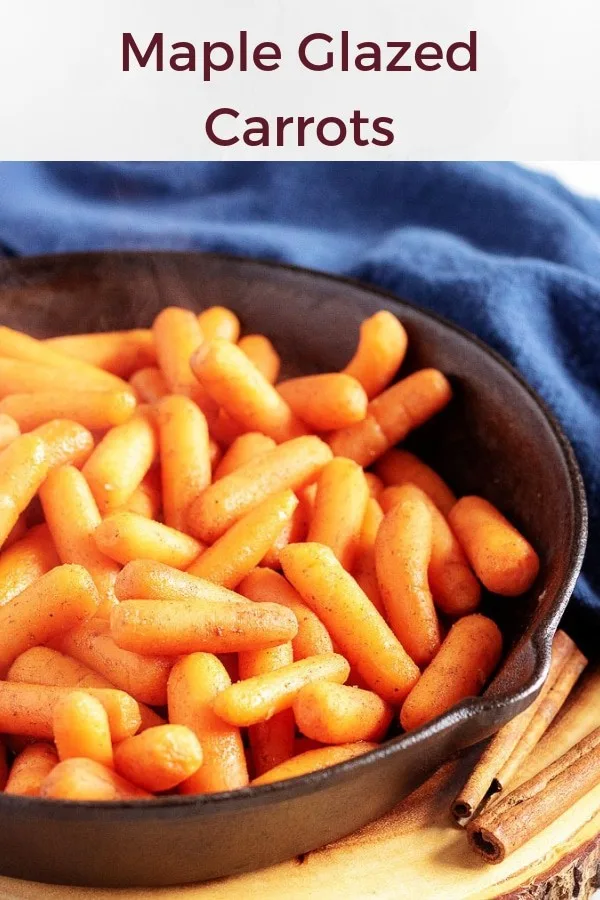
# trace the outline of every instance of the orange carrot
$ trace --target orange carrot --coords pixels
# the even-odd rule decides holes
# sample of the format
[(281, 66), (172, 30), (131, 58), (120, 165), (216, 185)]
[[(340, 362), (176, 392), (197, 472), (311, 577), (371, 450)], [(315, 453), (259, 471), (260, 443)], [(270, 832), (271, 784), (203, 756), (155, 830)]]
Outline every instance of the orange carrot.
[(0, 412), (12, 416), (19, 424), (23, 431), (29, 431), (53, 419), (61, 418), (74, 420), (88, 429), (101, 430), (121, 424), (131, 418), (136, 405), (135, 398), (131, 392), (101, 391), (41, 391), (37, 393), (21, 394), (13, 394), (0, 401)]
[(125, 780), (111, 769), (94, 760), (83, 758), (70, 758), (61, 762), (55, 767), (42, 784), (40, 793), (43, 798), (76, 801), (124, 801), (151, 798), (151, 794)]
[(401, 723), (405, 730), (415, 729), (441, 714), (468, 696), (478, 695), (499, 662), (502, 650), (502, 637), (496, 624), (490, 619), (476, 613), (461, 619), (452, 626), (436, 657), (426, 670), (405, 701), (401, 711)]
[(482, 498), (473, 496), (461, 498), (450, 512), (449, 522), (477, 575), (489, 591), (506, 596), (517, 596), (528, 590), (537, 576), (540, 564), (538, 555), (527, 541), (492, 504)]
[(19, 541), (24, 537), (28, 530), (28, 519), (30, 511), (30, 506), (25, 511), (20, 514), (15, 524), (4, 541), (3, 548), (5, 550), (12, 546), (15, 542)]
[(220, 538), (210, 547), (204, 551), (188, 569), (189, 573), (232, 589), (261, 561), (285, 525), (290, 519), (299, 502), (292, 491), (288, 490), (267, 498), (238, 521)]
[(187, 309), (175, 307), (167, 307), (158, 314), (153, 325), (153, 332), (158, 363), (171, 393), (193, 396), (195, 388), (195, 381), (190, 365), (190, 358), (204, 340), (202, 331), (196, 315)]
[(282, 549), (290, 543), (302, 542), (306, 539), (312, 513), (311, 504), (307, 502), (302, 492), (297, 492), (298, 504), (290, 518), (281, 530), (262, 560), (262, 565), (276, 569), (280, 569), (279, 555)]
[(139, 398), (146, 403), (154, 403), (168, 394), (169, 390), (161, 370), (154, 366), (144, 368), (140, 369), (133, 373), (129, 379), (129, 384)]
[(202, 749), (197, 737), (191, 729), (183, 725), (173, 724), (165, 724), (145, 731), (122, 742), (115, 748), (114, 761), (117, 772), (129, 781), (150, 792), (156, 792), (170, 790), (196, 773), (202, 764)]
[[(0, 451), (4, 449), (16, 439), (21, 433), (18, 422), (11, 416), (1, 411), (0, 416)], [(2, 408), (4, 401), (0, 401), (0, 410)]]
[(60, 563), (59, 559), (47, 526), (43, 524), (30, 529), (22, 539), (16, 542), (0, 554), (0, 606), (5, 605), (24, 590)]
[(366, 419), (357, 424), (335, 431), (330, 438), (329, 442), (335, 456), (346, 456), (365, 466), (369, 465), (402, 439), (411, 431), (421, 425), (446, 406), (451, 397), (451, 388), (445, 376), (435, 369), (424, 369), (411, 375), (389, 388), (370, 402)]
[(240, 323), (238, 318), (233, 311), (222, 306), (213, 306), (202, 311), (198, 316), (198, 321), (205, 341), (210, 341), (216, 338), (222, 338), (233, 342), (237, 342), (240, 332)]
[(33, 435), (22, 435), (14, 440), (10, 445), (0, 452), (0, 546), (5, 542), (20, 516), (39, 489), (47, 474), (49, 468), (45, 443), (40, 437)]
[(81, 468), (89, 457), (94, 447), (94, 440), (90, 431), (78, 423), (67, 419), (54, 419), (36, 428), (31, 434), (42, 439), (45, 444), (47, 461), (50, 468), (66, 465), (70, 465)]
[(408, 340), (406, 332), (396, 316), (386, 310), (381, 310), (361, 323), (359, 343), (355, 354), (343, 371), (358, 380), (363, 386), (369, 398), (376, 396), (391, 382), (403, 361), (407, 348)]
[(325, 744), (342, 744), (365, 740), (378, 742), (383, 739), (392, 720), (393, 714), (391, 706), (376, 694), (370, 691), (326, 681), (321, 681), (306, 685), (300, 690), (293, 704), (293, 710), (296, 722), (301, 732), (306, 736)]
[(365, 391), (359, 381), (349, 375), (338, 373), (328, 373), (294, 378), (280, 383), (276, 388), (298, 418), (315, 431), (328, 431), (346, 427), (361, 421), (366, 416), (368, 401)]
[(350, 575), (345, 571), (329, 548), (319, 544), (308, 543), (290, 545), (282, 551), (281, 557), (284, 573), (306, 602), (325, 624), (333, 640), (353, 666), (357, 668), (371, 689), (387, 701), (397, 703), (404, 699), (419, 677), (419, 671), (384, 620)]
[(191, 502), (211, 483), (211, 465), (208, 429), (205, 416), (191, 400), (182, 396), (172, 395), (161, 401), (158, 408), (164, 514), (166, 524), (181, 531), (186, 531), (186, 515)]
[(98, 613), (106, 617), (115, 603), (114, 586), (119, 567), (97, 547), (94, 536), (101, 519), (98, 508), (83, 474), (71, 465), (52, 470), (40, 490), (40, 497), (48, 526), (61, 562), (81, 565), (89, 572), (99, 593), (101, 602)]
[(76, 757), (83, 757), (95, 760), (107, 766), (113, 766), (113, 755), (108, 716), (104, 707), (98, 699), (85, 691), (72, 691), (64, 696), (55, 704), (53, 712), (53, 729), (58, 755), (61, 760)]
[(375, 546), (375, 557), (378, 582), (390, 626), (412, 659), (420, 666), (428, 664), (438, 651), (441, 641), (441, 629), (435, 610), (428, 581), (428, 568), (431, 556), (432, 536), (432, 518), (430, 510), (421, 493), (416, 496), (412, 486), (405, 486), (399, 489), (403, 494), (399, 501), (386, 515), (378, 531)]
[(215, 656), (204, 653), (194, 653), (177, 661), (173, 668), (168, 684), (168, 699), (169, 719), (171, 723), (184, 725), (191, 729), (199, 740), (203, 753), (203, 763), (199, 770), (180, 785), (179, 791), (184, 794), (209, 793), (231, 790), (246, 786), (249, 780), (243, 745), (239, 729), (224, 722), (213, 712), (213, 703), (216, 696), (232, 683), (223, 665)]
[(383, 455), (377, 462), (376, 471), (386, 486), (399, 486), (409, 483), (415, 484), (427, 495), (446, 517), (457, 500), (455, 495), (444, 481), (435, 471), (413, 454), (405, 450), (393, 449)]
[(17, 656), (31, 647), (45, 643), (76, 625), (96, 612), (99, 604), (99, 596), (90, 575), (81, 566), (64, 565), (54, 568), (0, 609), (0, 672), (4, 673)]
[(381, 595), (377, 578), (375, 555), (375, 544), (378, 531), (384, 516), (382, 509), (376, 499), (369, 498), (365, 510), (352, 572), (354, 578), (380, 614), (385, 618), (386, 612)]
[(214, 474), (214, 479), (217, 480), (229, 474), (264, 453), (275, 448), (276, 444), (273, 439), (259, 432), (246, 432), (235, 439), (219, 463)]
[(378, 744), (362, 741), (357, 743), (324, 747), (304, 752), (275, 767), (252, 781), (252, 786), (259, 786), (302, 776), (349, 760), (377, 748)]
[(162, 490), (159, 469), (151, 469), (140, 483), (123, 507), (124, 510), (143, 516), (150, 519), (158, 519), (162, 503)]
[(179, 601), (177, 600), (202, 601), (243, 602), (245, 598), (221, 586), (153, 560), (135, 560), (125, 566), (117, 578), (115, 591), (119, 601), (138, 599)]
[(148, 518), (125, 511), (111, 514), (99, 524), (94, 533), (94, 540), (99, 551), (122, 565), (136, 559), (153, 559), (177, 568), (186, 568), (197, 558), (203, 548), (201, 544), (193, 538), (181, 532)]
[(269, 647), (292, 639), (297, 631), (297, 620), (291, 611), (275, 604), (233, 603), (182, 600), (174, 601), (131, 600), (120, 603), (111, 614), (111, 631), (116, 644), (123, 649), (143, 654), (159, 654), (174, 656), (201, 651), (212, 653), (236, 652)]
[(210, 486), (191, 504), (188, 514), (188, 526), (195, 536), (208, 543), (212, 543), (245, 514), (269, 496), (286, 489), (297, 490), (314, 481), (323, 467), (332, 458), (330, 448), (316, 436), (306, 436), (289, 441), (247, 463)]
[(308, 533), (308, 541), (324, 544), (330, 547), (344, 568), (350, 570), (354, 562), (369, 494), (368, 487), (361, 467), (349, 459), (336, 458), (326, 465), (319, 476), (314, 510)]
[(14, 760), (4, 791), (8, 794), (36, 797), (40, 795), (41, 786), (45, 779), (58, 763), (58, 756), (53, 746), (44, 742), (35, 742), (25, 747)]
[(239, 592), (252, 601), (277, 603), (290, 609), (298, 620), (298, 632), (292, 641), (294, 661), (317, 655), (333, 652), (333, 645), (327, 629), (315, 614), (304, 602), (296, 590), (280, 574), (265, 568), (256, 568), (238, 586)]
[(281, 360), (271, 341), (265, 335), (259, 334), (248, 334), (240, 339), (237, 345), (269, 383), (273, 384), (277, 381), (281, 365)]
[(123, 378), (128, 378), (133, 372), (155, 363), (156, 355), (151, 331), (146, 329), (134, 329), (130, 330), (69, 335), (47, 339), (44, 345), (69, 357), (80, 360)]
[(365, 472), (365, 477), (369, 490), (370, 497), (377, 501), (384, 488), (384, 483), (377, 475), (371, 472)]

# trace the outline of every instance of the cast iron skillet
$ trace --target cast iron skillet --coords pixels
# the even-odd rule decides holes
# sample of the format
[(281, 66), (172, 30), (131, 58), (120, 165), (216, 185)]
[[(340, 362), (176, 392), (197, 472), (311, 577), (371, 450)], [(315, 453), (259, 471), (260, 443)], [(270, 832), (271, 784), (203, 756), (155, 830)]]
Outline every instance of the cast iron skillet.
[(484, 698), (467, 700), (415, 733), (395, 738), (365, 756), (312, 775), (269, 786), (203, 797), (171, 797), (146, 803), (74, 804), (0, 795), (0, 873), (49, 882), (110, 886), (159, 886), (208, 879), (264, 867), (338, 839), (386, 812), (453, 754), (491, 734), (534, 700), (547, 673), (552, 636), (572, 591), (582, 560), (586, 535), (586, 503), (581, 478), (571, 448), (558, 425), (537, 397), (504, 361), (469, 334), (390, 295), (365, 286), (298, 269), (240, 259), (190, 253), (136, 253), (130, 252), (45, 257), (0, 263), (0, 322), (41, 336), (148, 325), (158, 310), (169, 303), (197, 309), (214, 304), (230, 305), (239, 315), (246, 331), (260, 330), (271, 337), (288, 363), (288, 374), (340, 368), (352, 354), (360, 319), (383, 307), (396, 312), (409, 332), (410, 351), (404, 372), (426, 365), (441, 368), (452, 380), (456, 396), (450, 407), (410, 441), (459, 493), (479, 493), (493, 501), (522, 529), (542, 556), (541, 576), (527, 598), (486, 600), (486, 606), (504, 630), (510, 653)]

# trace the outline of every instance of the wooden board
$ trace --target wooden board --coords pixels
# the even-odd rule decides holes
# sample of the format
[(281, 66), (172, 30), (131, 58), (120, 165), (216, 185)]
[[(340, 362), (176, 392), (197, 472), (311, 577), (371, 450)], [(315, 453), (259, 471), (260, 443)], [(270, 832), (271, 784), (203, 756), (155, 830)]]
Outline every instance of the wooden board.
[[(51, 886), (0, 878), (0, 900), (200, 900), (361, 900), (365, 898), (388, 900), (489, 900), (493, 898), (543, 898), (550, 900), (587, 899), (600, 884), (600, 786), (583, 798), (551, 826), (499, 865), (487, 865), (468, 848), (465, 833), (450, 821), (449, 806), (477, 756), (476, 748), (457, 761), (450, 763), (384, 818), (341, 841), (300, 858), (265, 870), (206, 884), (166, 889), (100, 890)], [(545, 750), (556, 758), (600, 722), (600, 672), (588, 675), (571, 703), (544, 740)]]

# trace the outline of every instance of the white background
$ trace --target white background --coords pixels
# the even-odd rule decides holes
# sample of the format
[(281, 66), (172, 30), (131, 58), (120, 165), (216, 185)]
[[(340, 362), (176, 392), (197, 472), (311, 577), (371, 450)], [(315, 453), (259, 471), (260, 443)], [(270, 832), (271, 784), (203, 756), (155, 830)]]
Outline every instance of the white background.
[(600, 162), (554, 161), (525, 161), (522, 165), (541, 170), (558, 178), (572, 189), (582, 194), (600, 198)]

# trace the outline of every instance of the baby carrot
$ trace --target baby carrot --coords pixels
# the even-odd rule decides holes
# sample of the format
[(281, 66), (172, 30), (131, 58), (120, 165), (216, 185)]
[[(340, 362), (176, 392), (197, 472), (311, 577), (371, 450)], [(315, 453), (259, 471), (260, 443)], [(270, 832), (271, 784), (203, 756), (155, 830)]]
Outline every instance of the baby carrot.
[(244, 597), (221, 586), (153, 560), (136, 560), (127, 564), (118, 575), (115, 590), (118, 600), (134, 600), (139, 599), (176, 601), (180, 600), (199, 601), (244, 602)]
[(282, 551), (281, 557), (284, 573), (306, 602), (325, 624), (333, 640), (352, 665), (356, 667), (370, 688), (387, 701), (397, 703), (404, 699), (419, 677), (419, 671), (385, 621), (351, 576), (343, 568), (329, 547), (313, 543), (290, 545)]
[(271, 342), (265, 335), (257, 334), (249, 334), (238, 340), (238, 347), (247, 357), (269, 383), (275, 384), (279, 375), (281, 365), (281, 361), (279, 355)]
[(161, 458), (163, 503), (166, 524), (181, 531), (186, 530), (186, 515), (191, 502), (211, 483), (211, 467), (208, 428), (205, 416), (193, 401), (183, 396), (173, 395), (165, 398), (158, 405), (159, 438)]
[(45, 444), (47, 461), (50, 468), (66, 465), (71, 465), (80, 469), (89, 457), (94, 447), (94, 440), (90, 431), (78, 423), (67, 419), (54, 419), (36, 428), (31, 434), (42, 439)]
[(441, 640), (441, 631), (428, 582), (428, 568), (431, 556), (432, 538), (432, 514), (421, 493), (416, 496), (411, 486), (403, 486), (400, 500), (386, 515), (378, 531), (375, 546), (375, 557), (378, 582), (390, 626), (412, 659), (420, 666), (428, 664), (438, 651)]
[(424, 369), (411, 375), (389, 388), (370, 402), (366, 418), (354, 425), (335, 431), (328, 440), (335, 456), (346, 456), (365, 466), (369, 465), (413, 430), (421, 425), (446, 406), (451, 397), (451, 388), (445, 376), (436, 369)]
[(104, 707), (98, 699), (87, 692), (75, 690), (65, 695), (55, 704), (53, 712), (53, 726), (54, 738), (60, 760), (76, 757), (83, 757), (92, 759), (107, 766), (112, 766), (113, 755), (108, 716)]
[(28, 531), (24, 537), (0, 553), (0, 606), (3, 606), (60, 563), (56, 550), (47, 526), (43, 524), (34, 527)]
[(81, 391), (77, 392), (55, 391), (41, 391), (34, 394), (13, 394), (0, 401), (0, 412), (9, 414), (17, 421), (23, 431), (29, 431), (53, 419), (61, 418), (74, 420), (88, 429), (101, 430), (121, 424), (131, 418), (137, 402), (130, 391)]
[(224, 455), (217, 467), (214, 474), (215, 481), (229, 474), (260, 455), (276, 447), (275, 440), (259, 432), (246, 432), (235, 439)]
[[(287, 707), (265, 721), (250, 726), (248, 734), (252, 756), (254, 773), (260, 774), (288, 759), (294, 754), (295, 731), (294, 717), (291, 709)], [(246, 679), (265, 674), (289, 665), (293, 662), (293, 651), (292, 646), (290, 642), (265, 650), (250, 651), (239, 654), (239, 678)]]
[(352, 574), (358, 584), (379, 612), (385, 619), (386, 613), (381, 595), (377, 578), (375, 555), (375, 544), (378, 531), (384, 516), (382, 509), (378, 502), (371, 497), (367, 503), (359, 537), (357, 550), (352, 570)]
[(190, 365), (190, 357), (204, 341), (202, 330), (196, 315), (191, 310), (175, 307), (167, 307), (158, 314), (153, 324), (153, 332), (158, 363), (171, 393), (193, 396), (196, 383)]
[(408, 338), (404, 328), (395, 315), (385, 310), (381, 310), (361, 323), (359, 342), (355, 354), (343, 371), (358, 380), (363, 386), (370, 399), (382, 392), (392, 380), (402, 363), (407, 350)]
[(329, 373), (294, 378), (278, 384), (277, 390), (298, 418), (315, 431), (328, 431), (349, 426), (362, 420), (366, 416), (368, 401), (366, 393), (360, 382), (348, 375), (340, 373)]
[(45, 779), (59, 762), (58, 756), (54, 748), (51, 744), (43, 742), (35, 742), (25, 747), (16, 757), (11, 768), (4, 792), (8, 794), (36, 797), (40, 795), (41, 786)]
[[(4, 412), (0, 412), (0, 451), (2, 450), (14, 441), (21, 433), (18, 422), (12, 417)], [(2, 409), (2, 405), (4, 401), (0, 401), (0, 410)]]
[(369, 494), (368, 488), (362, 468), (351, 460), (342, 458), (335, 458), (324, 467), (318, 478), (315, 505), (308, 533), (307, 541), (320, 543), (330, 547), (344, 568), (350, 570), (354, 561)]
[(181, 532), (148, 518), (125, 511), (117, 511), (102, 521), (94, 531), (94, 540), (99, 551), (122, 565), (136, 559), (153, 559), (177, 568), (186, 568), (197, 558), (203, 548), (201, 544), (193, 538)]
[(55, 645), (59, 649), (100, 674), (118, 688), (132, 695), (135, 699), (151, 705), (162, 706), (166, 700), (166, 687), (172, 661), (159, 655), (157, 650), (150, 648), (146, 655), (142, 656), (119, 647), (112, 638), (107, 621), (93, 619), (73, 629), (56, 641)]
[(110, 430), (95, 448), (82, 470), (102, 515), (115, 510), (127, 502), (152, 465), (158, 449), (158, 444), (155, 428), (150, 416), (145, 413), (139, 412), (127, 422)]
[(350, 667), (346, 659), (338, 654), (333, 653), (306, 659), (239, 681), (226, 689), (215, 698), (214, 709), (219, 716), (232, 725), (247, 726), (266, 721), (276, 714), (291, 707), (301, 688), (315, 681), (330, 680), (343, 683), (349, 675)]
[(208, 543), (212, 543), (248, 511), (256, 506), (268, 496), (286, 489), (297, 490), (314, 481), (323, 467), (332, 458), (331, 449), (316, 436), (307, 436), (288, 441), (248, 462), (208, 487), (190, 506), (188, 514), (188, 526), (195, 536)]
[(127, 511), (144, 516), (150, 519), (158, 519), (162, 503), (162, 490), (159, 469), (151, 469), (137, 487), (122, 508)]
[(147, 329), (133, 329), (131, 330), (69, 335), (47, 339), (44, 345), (69, 357), (80, 360), (124, 378), (128, 378), (133, 372), (155, 363), (156, 357), (152, 332)]
[(294, 661), (317, 655), (333, 653), (333, 645), (327, 629), (315, 614), (304, 602), (298, 593), (281, 574), (266, 568), (255, 568), (238, 586), (239, 592), (252, 601), (277, 603), (290, 609), (298, 620), (298, 631), (292, 642)]
[(359, 741), (382, 741), (392, 720), (393, 714), (391, 706), (376, 694), (370, 691), (326, 681), (321, 681), (306, 685), (300, 690), (293, 704), (294, 716), (299, 729), (304, 735), (325, 744), (341, 744)]
[(464, 698), (479, 694), (499, 662), (502, 650), (502, 637), (497, 625), (490, 619), (477, 613), (460, 619), (451, 628), (434, 660), (428, 667), (404, 702), (400, 718), (402, 726), (405, 730), (415, 729), (441, 714)]
[(199, 740), (203, 753), (203, 764), (197, 772), (180, 785), (179, 791), (184, 794), (211, 793), (236, 789), (248, 785), (248, 774), (243, 745), (239, 729), (224, 722), (213, 712), (213, 703), (216, 696), (231, 684), (227, 671), (217, 657), (207, 653), (194, 653), (177, 661), (172, 670), (168, 687), (168, 701), (169, 719), (171, 723), (184, 725), (191, 729)]
[(145, 368), (140, 369), (133, 373), (129, 379), (129, 384), (139, 398), (146, 403), (154, 403), (168, 394), (169, 390), (161, 370), (154, 366), (150, 366)]
[(384, 483), (377, 475), (371, 472), (365, 472), (365, 477), (369, 490), (370, 497), (376, 500), (378, 499), (384, 488)]
[(267, 498), (259, 505), (247, 513), (210, 547), (206, 549), (188, 569), (189, 573), (232, 589), (260, 562), (298, 506), (298, 499), (292, 491), (288, 490)]
[(28, 519), (30, 511), (29, 507), (20, 514), (15, 524), (9, 533), (3, 545), (3, 549), (7, 549), (24, 537), (28, 530)]
[(489, 591), (506, 596), (516, 596), (525, 592), (531, 587), (539, 571), (539, 557), (531, 545), (492, 504), (480, 497), (471, 496), (461, 498), (450, 512), (449, 522), (477, 575)]
[(251, 782), (251, 786), (258, 786), (302, 776), (349, 760), (377, 748), (378, 744), (363, 741), (355, 743), (335, 746), (324, 747), (317, 749), (309, 750), (298, 755), (263, 774)]
[(101, 602), (98, 613), (106, 617), (115, 602), (114, 585), (119, 566), (99, 549), (94, 538), (95, 532), (101, 521), (100, 513), (85, 478), (79, 470), (71, 466), (63, 466), (51, 471), (40, 490), (40, 496), (46, 520), (61, 562), (81, 565), (89, 572), (99, 593)]
[(76, 565), (63, 565), (53, 569), (0, 609), (0, 672), (5, 673), (12, 662), (24, 651), (38, 644), (43, 644), (73, 627), (96, 612), (99, 604), (99, 596), (91, 577), (85, 569)]
[(75, 801), (123, 801), (151, 798), (151, 794), (127, 781), (111, 769), (92, 759), (80, 758), (70, 758), (59, 763), (46, 778), (41, 787), (40, 794), (44, 798)]
[[(0, 681), (0, 724), (2, 732), (44, 739), (53, 739), (53, 714), (57, 703), (72, 693), (72, 688)], [(101, 702), (108, 715), (112, 740), (119, 741), (134, 734), (140, 726), (141, 720), (138, 706), (134, 699), (122, 691), (109, 689), (87, 688), (85, 691)]]
[(20, 516), (39, 489), (47, 475), (49, 466), (44, 441), (36, 435), (26, 434), (15, 439), (10, 445), (0, 452), (0, 546), (4, 543)]
[(238, 341), (241, 326), (238, 318), (234, 312), (227, 308), (222, 306), (213, 306), (202, 311), (198, 316), (198, 321), (205, 341), (210, 341), (216, 338), (220, 338), (228, 340), (234, 343)]
[(407, 451), (398, 449), (393, 449), (386, 452), (378, 461), (376, 465), (376, 471), (386, 486), (399, 486), (409, 483), (415, 484), (429, 497), (446, 517), (456, 502), (455, 495), (444, 481), (435, 471), (413, 454)]
[(283, 527), (262, 560), (262, 565), (276, 569), (280, 569), (279, 556), (282, 549), (290, 543), (302, 542), (306, 539), (311, 517), (310, 502), (308, 504), (300, 491), (298, 497), (298, 504), (289, 519)]
[(194, 775), (202, 764), (203, 755), (201, 746), (195, 733), (188, 727), (178, 724), (165, 724), (145, 731), (123, 741), (115, 748), (114, 763), (118, 773), (132, 783), (152, 793), (169, 790)]
[(277, 391), (237, 346), (228, 341), (218, 339), (202, 345), (192, 357), (191, 364), (195, 375), (214, 401), (218, 404), (241, 425), (248, 430), (259, 430), (279, 443), (306, 433), (306, 429)]
[(273, 646), (292, 639), (297, 631), (297, 620), (291, 611), (276, 604), (232, 603), (181, 600), (175, 601), (130, 600), (120, 603), (111, 614), (111, 631), (116, 644), (123, 649), (143, 654), (159, 654), (174, 656), (201, 651), (212, 653), (236, 652)]

